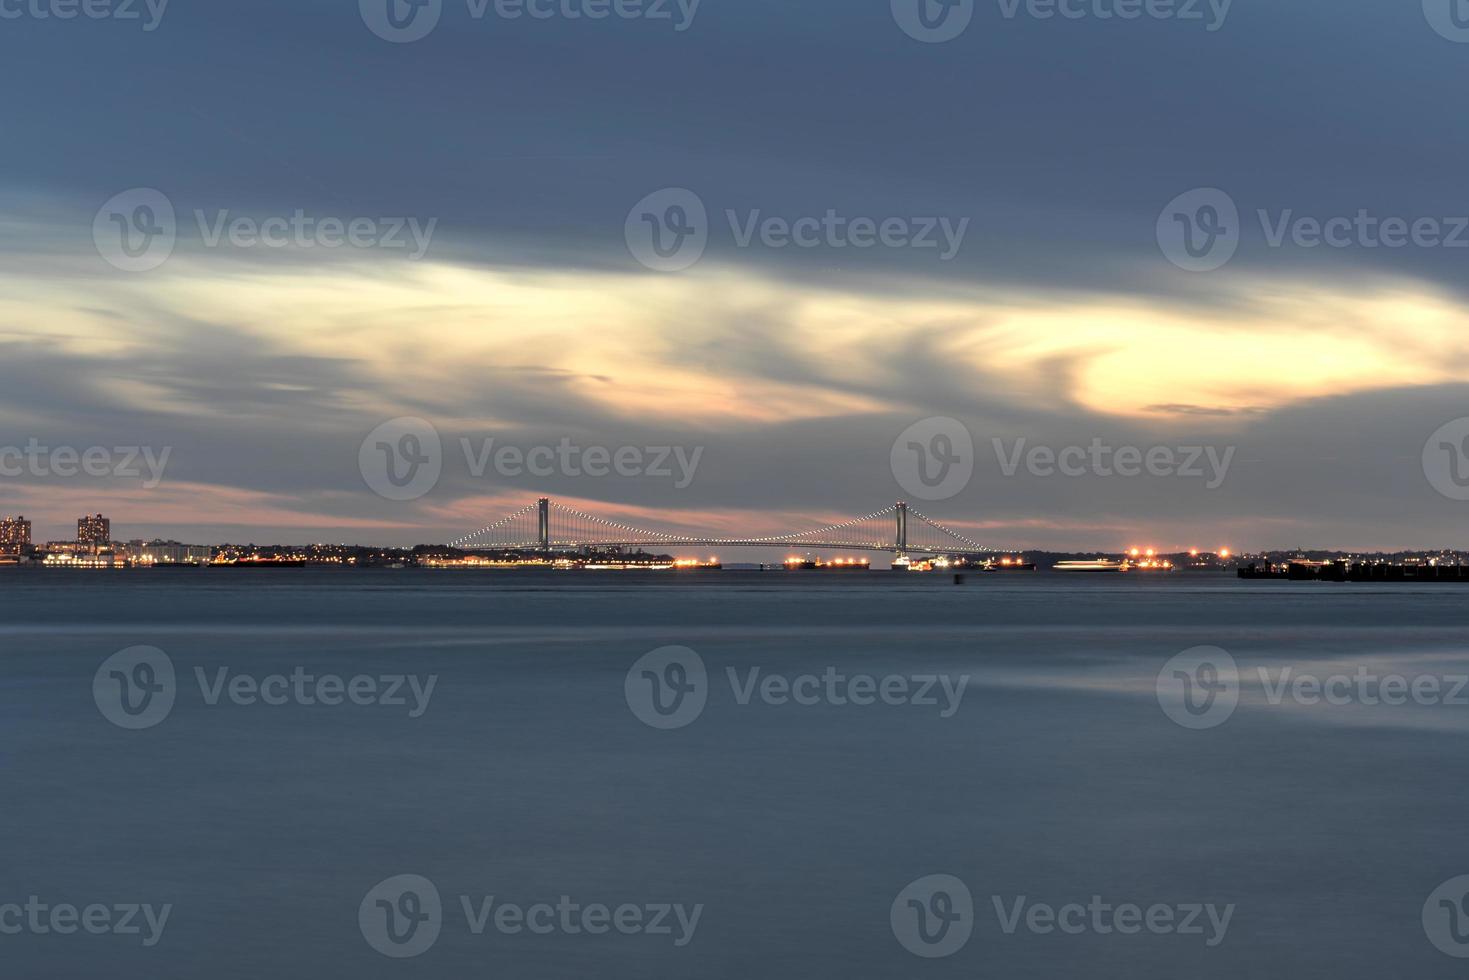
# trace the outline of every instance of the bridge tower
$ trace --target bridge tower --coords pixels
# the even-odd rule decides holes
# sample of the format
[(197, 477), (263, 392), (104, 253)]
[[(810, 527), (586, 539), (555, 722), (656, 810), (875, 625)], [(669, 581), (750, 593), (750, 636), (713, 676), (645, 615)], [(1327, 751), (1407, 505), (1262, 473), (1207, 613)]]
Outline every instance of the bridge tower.
[(550, 498), (543, 497), (538, 499), (538, 538), (540, 551), (550, 552)]
[(905, 556), (908, 548), (908, 504), (900, 500), (896, 505), (895, 513), (896, 519), (896, 538), (895, 543), (898, 556)]

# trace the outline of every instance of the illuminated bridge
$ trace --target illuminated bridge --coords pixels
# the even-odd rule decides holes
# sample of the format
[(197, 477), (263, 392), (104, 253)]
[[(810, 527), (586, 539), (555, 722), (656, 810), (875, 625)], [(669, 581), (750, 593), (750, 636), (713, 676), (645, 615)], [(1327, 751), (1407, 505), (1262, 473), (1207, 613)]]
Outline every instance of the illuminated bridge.
[(620, 547), (656, 548), (677, 547), (777, 547), (787, 549), (831, 549), (956, 556), (990, 554), (995, 551), (911, 509), (903, 501), (875, 513), (842, 523), (769, 537), (737, 538), (688, 535), (648, 530), (596, 517), (543, 498), (451, 543), (454, 548), (557, 551)]

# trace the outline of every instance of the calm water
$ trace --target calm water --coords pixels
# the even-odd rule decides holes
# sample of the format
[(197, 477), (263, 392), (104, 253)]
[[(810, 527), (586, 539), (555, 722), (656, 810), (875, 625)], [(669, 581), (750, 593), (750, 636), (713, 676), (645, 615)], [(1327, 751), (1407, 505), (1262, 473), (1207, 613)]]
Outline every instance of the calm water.
[[(1422, 910), (1441, 883), (1469, 871), (1465, 775), (1469, 709), (1453, 678), (1469, 673), (1469, 590), (1448, 587), (1241, 583), (1229, 578), (973, 578), (961, 588), (938, 576), (726, 574), (695, 578), (205, 571), (78, 575), (26, 572), (0, 574), (0, 833), (0, 930), (4, 975), (24, 978), (621, 977), (1451, 977), (1465, 968), (1429, 941)], [(402, 685), (403, 704), (251, 703), (249, 683), (291, 675), (437, 678), (426, 701)], [(1172, 657), (1201, 644), (1222, 648), (1238, 663), (1237, 708), (1224, 682), (1178, 725), (1159, 703), (1158, 677)], [(137, 716), (117, 715), (121, 686), (103, 661), (140, 644), (165, 654), (177, 681)], [(1417, 681), (1419, 696), (1389, 706), (1338, 683), (1336, 704), (1272, 690), (1281, 678), (1357, 676), (1370, 694)], [(52, 905), (99, 906), (96, 934), (50, 931)], [(131, 903), (172, 907), (162, 929), (113, 932)], [(670, 661), (634, 663), (666, 645), (695, 651), (708, 674), (667, 672)], [(922, 892), (911, 907), (899, 892), (929, 874), (957, 877), (971, 894)], [(674, 716), (652, 710), (653, 676), (690, 686)], [(852, 676), (869, 675), (897, 703), (850, 704)], [(1157, 928), (1119, 933), (1116, 905), (1155, 910)], [(1192, 906), (1232, 909), (1223, 932), (1199, 912), (1195, 931), (1178, 931)], [(426, 878), (443, 906), (436, 918), (422, 885), (406, 905), (401, 874)], [(134, 671), (152, 652), (112, 663), (128, 682), (164, 682)], [(36, 929), (22, 908), (33, 895), (48, 907)], [(929, 676), (934, 704), (912, 703)], [(1095, 900), (1113, 913), (1061, 909)], [(929, 942), (905, 925), (923, 913)], [(127, 731), (110, 716), (157, 723)], [(1073, 929), (1046, 928), (1055, 909)], [(968, 677), (957, 703), (942, 692)], [(808, 704), (781, 697), (792, 682)]]

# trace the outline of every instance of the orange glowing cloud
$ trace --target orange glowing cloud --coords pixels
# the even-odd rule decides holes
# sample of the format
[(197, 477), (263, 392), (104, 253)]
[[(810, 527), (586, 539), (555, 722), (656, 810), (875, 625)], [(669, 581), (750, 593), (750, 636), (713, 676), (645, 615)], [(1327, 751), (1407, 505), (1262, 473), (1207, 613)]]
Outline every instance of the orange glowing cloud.
[[(106, 280), (86, 308), (72, 302), (63, 282), (1, 276), (0, 320), (11, 325), (10, 335), (102, 357), (180, 340), (164, 334), (159, 322), (188, 323), (199, 335), (183, 339), (208, 350), (208, 323), (218, 323), (285, 357), (322, 358), (350, 364), (366, 381), (339, 393), (346, 410), (382, 414), (429, 400), (478, 424), (494, 423), (497, 391), (527, 389), (606, 418), (650, 420), (687, 427), (748, 426), (908, 409), (922, 402), (930, 377), (914, 376), (913, 351), (955, 387), (1029, 406), (1072, 405), (1095, 414), (1160, 418), (1254, 413), (1309, 398), (1388, 387), (1469, 380), (1469, 317), (1454, 297), (1420, 282), (1381, 279), (1349, 284), (1217, 276), (1206, 299), (1191, 304), (1141, 295), (1034, 293), (980, 286), (932, 294), (911, 283), (903, 291), (841, 290), (762, 278), (749, 271), (712, 267), (672, 276), (536, 270), (510, 272), (445, 264), (233, 268), (224, 259), (181, 256), (151, 276)], [(159, 411), (200, 411), (134, 380), (101, 378), (97, 383), (140, 406)]]

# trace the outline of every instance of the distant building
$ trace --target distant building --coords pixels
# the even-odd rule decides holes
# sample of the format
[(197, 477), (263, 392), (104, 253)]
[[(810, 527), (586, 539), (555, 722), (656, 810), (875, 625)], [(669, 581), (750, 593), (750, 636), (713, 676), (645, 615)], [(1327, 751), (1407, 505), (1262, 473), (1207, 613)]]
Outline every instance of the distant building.
[(13, 518), (9, 517), (0, 518), (0, 554), (19, 554), (28, 550), (31, 544), (31, 522), (21, 516)]
[(173, 541), (160, 541), (156, 540), (147, 544), (137, 543), (130, 543), (128, 549), (131, 559), (139, 565), (180, 564), (207, 565), (211, 558), (211, 550), (209, 546), (183, 544)]
[(56, 542), (47, 544), (43, 563), (45, 567), (84, 568), (90, 569), (101, 568), (125, 568), (129, 564), (126, 556), (88, 546), (83, 546), (73, 542)]
[(96, 547), (105, 547), (111, 543), (110, 520), (99, 513), (92, 517), (84, 516), (77, 521), (77, 543), (84, 545), (90, 545)]

